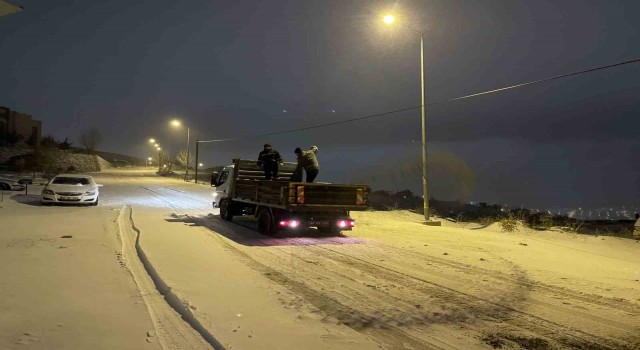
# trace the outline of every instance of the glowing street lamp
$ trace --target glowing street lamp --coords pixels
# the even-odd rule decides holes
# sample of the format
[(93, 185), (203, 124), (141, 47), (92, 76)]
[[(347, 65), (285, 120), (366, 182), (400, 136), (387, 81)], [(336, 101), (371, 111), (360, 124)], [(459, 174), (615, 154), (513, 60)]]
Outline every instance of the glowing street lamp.
[[(429, 207), (427, 188), (427, 155), (426, 132), (425, 91), (424, 52), (424, 34), (406, 25), (404, 26), (420, 34), (420, 58), (421, 80), (421, 99), (422, 133), (422, 176), (423, 192), (424, 216), (427, 224), (439, 225), (439, 222), (430, 220)], [(388, 14), (383, 17), (384, 24), (391, 25), (397, 20), (393, 15)]]
[(199, 167), (203, 167), (203, 163), (199, 163), (198, 165)]
[(154, 144), (156, 144), (156, 140), (154, 138), (150, 138), (149, 141), (149, 143)]

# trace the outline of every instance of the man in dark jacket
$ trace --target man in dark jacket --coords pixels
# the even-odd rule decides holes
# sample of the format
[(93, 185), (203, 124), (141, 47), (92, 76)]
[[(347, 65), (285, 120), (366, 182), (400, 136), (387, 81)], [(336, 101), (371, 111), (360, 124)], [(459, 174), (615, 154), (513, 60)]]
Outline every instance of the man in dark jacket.
[(264, 171), (264, 175), (266, 180), (277, 179), (278, 177), (279, 164), (283, 161), (278, 151), (273, 149), (270, 144), (264, 144), (264, 150), (260, 152), (257, 164), (262, 167)]
[(297, 156), (297, 160), (298, 162), (297, 167), (292, 177), (292, 181), (302, 181), (302, 174), (303, 168), (306, 173), (306, 182), (313, 182), (317, 176), (319, 172), (319, 163), (316, 155), (318, 151), (318, 146), (313, 146), (307, 151), (303, 151), (299, 148), (296, 148), (295, 152)]

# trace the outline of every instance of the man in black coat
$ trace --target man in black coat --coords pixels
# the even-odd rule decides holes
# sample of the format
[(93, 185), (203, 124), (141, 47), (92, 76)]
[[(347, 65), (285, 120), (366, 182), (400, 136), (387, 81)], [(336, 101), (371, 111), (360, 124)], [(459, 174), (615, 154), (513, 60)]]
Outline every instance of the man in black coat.
[(259, 155), (257, 164), (263, 168), (264, 172), (264, 176), (266, 180), (277, 179), (278, 177), (279, 164), (283, 162), (283, 161), (278, 151), (274, 150), (270, 144), (265, 144), (263, 151), (261, 151)]

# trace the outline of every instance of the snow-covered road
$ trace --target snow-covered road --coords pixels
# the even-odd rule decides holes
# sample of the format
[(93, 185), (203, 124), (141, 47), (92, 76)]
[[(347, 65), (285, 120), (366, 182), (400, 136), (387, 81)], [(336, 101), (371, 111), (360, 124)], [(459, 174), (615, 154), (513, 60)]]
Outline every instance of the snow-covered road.
[[(211, 206), (211, 187), (156, 176), (147, 171), (111, 171), (97, 175), (98, 183), (103, 183), (101, 205), (96, 208), (45, 208), (26, 204), (28, 197), (0, 210), (3, 221), (10, 211), (31, 218), (44, 233), (62, 219), (63, 211), (86, 215), (86, 219), (108, 225), (125, 206), (133, 219), (125, 223), (137, 229), (142, 254), (170, 295), (172, 307), (204, 335), (211, 347), (244, 349), (640, 349), (640, 247), (638, 242), (624, 239), (580, 236), (568, 233), (521, 230), (517, 233), (504, 233), (494, 226), (479, 229), (475, 226), (444, 222), (442, 227), (423, 226), (418, 215), (402, 211), (352, 213), (358, 222), (355, 230), (341, 237), (324, 237), (308, 232), (267, 237), (256, 233), (254, 220), (236, 217), (232, 223), (221, 220)], [(143, 314), (139, 307), (130, 311), (142, 324), (158, 326), (155, 314)], [(15, 287), (29, 278), (13, 275), (10, 283), (1, 284), (2, 292), (16, 294)], [(32, 223), (14, 221), (13, 230), (32, 231)], [(108, 257), (95, 257), (95, 269), (112, 265)], [(15, 341), (15, 333), (0, 331), (0, 347), (12, 336)], [(1, 250), (8, 251), (12, 239), (3, 233)], [(0, 307), (12, 309), (0, 300)], [(0, 316), (1, 322), (14, 322)], [(42, 209), (57, 215), (42, 214)], [(14, 252), (18, 256), (28, 248)], [(11, 271), (3, 265), (3, 274)]]

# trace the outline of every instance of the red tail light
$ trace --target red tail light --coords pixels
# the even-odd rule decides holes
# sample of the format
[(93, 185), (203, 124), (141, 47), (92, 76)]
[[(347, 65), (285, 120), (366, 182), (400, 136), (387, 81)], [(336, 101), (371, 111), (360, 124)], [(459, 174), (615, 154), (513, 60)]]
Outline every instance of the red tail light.
[(300, 226), (300, 221), (296, 220), (281, 220), (279, 223), (280, 226), (285, 227), (287, 226), (291, 228), (295, 228)]
[(354, 227), (355, 225), (355, 221), (353, 220), (340, 220), (336, 222), (336, 225), (340, 228)]

